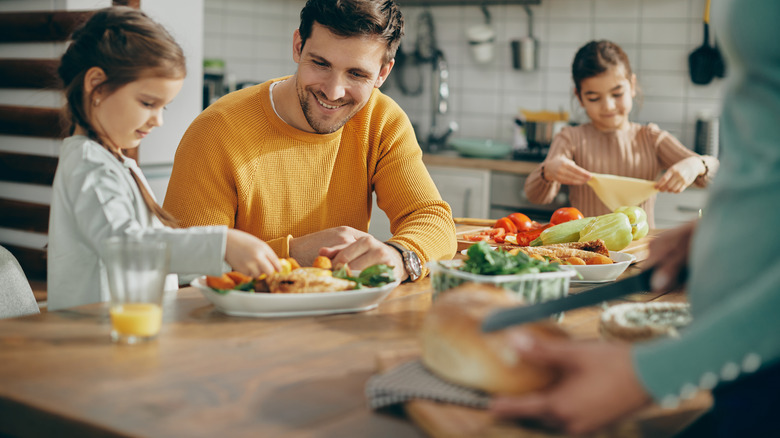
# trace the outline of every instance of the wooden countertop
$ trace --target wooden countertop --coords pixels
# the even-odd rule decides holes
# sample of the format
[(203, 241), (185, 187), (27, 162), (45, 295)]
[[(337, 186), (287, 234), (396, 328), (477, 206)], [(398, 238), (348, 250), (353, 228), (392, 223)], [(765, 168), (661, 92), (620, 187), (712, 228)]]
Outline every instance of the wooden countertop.
[(466, 158), (454, 153), (445, 152), (438, 154), (423, 154), (423, 162), (427, 165), (453, 167), (488, 170), (502, 172), (524, 175), (529, 175), (541, 162), (509, 160), (510, 159), (503, 160), (470, 158)]
[[(165, 304), (163, 332), (155, 342), (138, 346), (113, 345), (109, 339), (110, 324), (107, 304), (103, 303), (0, 321), (0, 435), (21, 436), (176, 436), (199, 437), (283, 436), (289, 437), (333, 436), (412, 437), (425, 435), (408, 417), (375, 412), (368, 409), (363, 389), (367, 380), (376, 372), (376, 360), (382, 353), (417, 350), (417, 332), (432, 300), (429, 278), (413, 284), (404, 284), (395, 289), (377, 309), (361, 313), (273, 319), (234, 317), (219, 313), (195, 288), (185, 288)], [(580, 338), (597, 338), (598, 307), (568, 311), (562, 326)], [(635, 295), (627, 300), (685, 300), (680, 292), (659, 297)]]

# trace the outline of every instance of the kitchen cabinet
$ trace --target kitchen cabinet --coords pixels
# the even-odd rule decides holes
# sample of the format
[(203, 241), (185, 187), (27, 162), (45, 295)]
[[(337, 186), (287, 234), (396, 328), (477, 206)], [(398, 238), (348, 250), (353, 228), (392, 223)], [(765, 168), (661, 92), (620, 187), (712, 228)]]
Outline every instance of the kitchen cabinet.
[[(434, 166), (428, 165), (427, 168), (432, 179), (437, 187), (442, 198), (451, 206), (454, 217), (467, 217), (488, 218), (489, 208), (490, 171), (482, 169), (466, 169), (454, 167)], [(389, 220), (384, 212), (378, 206), (374, 197), (372, 209), (372, 216), (368, 232), (380, 241), (386, 241), (392, 237)]]
[(428, 165), (427, 168), (443, 199), (450, 204), (454, 217), (466, 217), (487, 218), (489, 213), (490, 185), (490, 171), (482, 169), (468, 169)]
[(673, 228), (695, 219), (699, 217), (700, 212), (704, 207), (708, 193), (707, 189), (689, 188), (681, 193), (677, 194), (662, 192), (658, 193), (655, 208), (655, 228)]

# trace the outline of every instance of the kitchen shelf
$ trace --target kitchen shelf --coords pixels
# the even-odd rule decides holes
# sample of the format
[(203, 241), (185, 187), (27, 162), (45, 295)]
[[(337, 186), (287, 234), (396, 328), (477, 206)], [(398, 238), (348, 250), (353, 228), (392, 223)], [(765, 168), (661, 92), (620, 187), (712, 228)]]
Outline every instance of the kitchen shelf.
[(488, 5), (537, 5), (541, 3), (541, 0), (397, 0), (400, 6), (464, 6), (472, 5), (477, 6)]

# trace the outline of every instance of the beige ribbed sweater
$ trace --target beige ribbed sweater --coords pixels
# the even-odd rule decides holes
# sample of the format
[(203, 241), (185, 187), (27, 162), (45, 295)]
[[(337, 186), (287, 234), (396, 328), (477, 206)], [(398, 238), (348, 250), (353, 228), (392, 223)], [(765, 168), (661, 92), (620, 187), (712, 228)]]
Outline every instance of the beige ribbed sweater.
[(398, 105), (378, 90), (374, 90), (366, 105), (344, 127), (332, 134), (307, 133), (289, 126), (276, 115), (271, 105), (269, 86), (274, 80), (229, 94), (202, 112), (185, 132), (177, 151), (164, 205), (184, 226), (222, 224), (251, 233), (266, 241), (280, 257), (289, 256), (289, 236), (296, 237), (337, 226), (349, 226), (362, 231), (368, 231), (374, 191), (379, 205), (391, 222), (392, 239), (415, 251), (423, 261), (453, 258), (456, 249), (455, 230), (450, 208), (441, 198), (422, 161), (422, 155), (410, 122)]
[[(564, 128), (553, 140), (547, 159), (562, 155), (573, 160), (579, 166), (593, 173), (610, 174), (656, 181), (661, 172), (683, 159), (697, 154), (686, 147), (673, 136), (654, 124), (643, 125), (631, 122), (629, 129), (621, 131), (603, 132), (596, 129), (592, 124)], [(569, 186), (569, 199), (572, 206), (577, 208), (586, 216), (595, 216), (611, 212), (588, 185)], [(546, 182), (541, 176), (542, 162), (525, 181), (525, 193), (530, 201), (540, 204), (551, 203), (561, 187), (559, 182)], [(701, 188), (710, 182), (718, 170), (719, 162), (714, 156), (701, 156), (708, 169), (707, 173), (698, 177), (693, 183)], [(654, 207), (656, 195), (639, 205), (647, 211), (650, 227), (654, 227)]]

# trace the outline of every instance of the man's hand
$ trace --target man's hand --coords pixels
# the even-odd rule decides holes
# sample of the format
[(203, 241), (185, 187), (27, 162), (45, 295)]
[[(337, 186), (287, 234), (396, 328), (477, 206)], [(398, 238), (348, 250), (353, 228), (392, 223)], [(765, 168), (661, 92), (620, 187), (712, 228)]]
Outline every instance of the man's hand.
[(676, 163), (668, 169), (656, 183), (655, 188), (662, 192), (679, 193), (683, 191), (694, 182), (697, 177), (706, 171), (704, 163), (700, 157), (696, 156), (691, 156)]
[(591, 173), (579, 166), (572, 160), (563, 156), (560, 156), (544, 161), (544, 178), (549, 181), (556, 181), (563, 184), (570, 185), (584, 185), (591, 177)]
[(649, 404), (651, 399), (641, 385), (633, 369), (629, 344), (623, 343), (588, 342), (564, 340), (551, 340), (539, 341), (519, 327), (512, 335), (512, 346), (519, 351), (524, 360), (555, 369), (561, 373), (559, 379), (548, 388), (527, 395), (496, 397), (489, 408), (500, 417), (528, 420), (551, 429), (573, 435), (590, 433), (598, 430)]
[(662, 233), (652, 240), (649, 245), (649, 254), (646, 260), (641, 263), (642, 268), (656, 267), (651, 280), (652, 291), (671, 291), (681, 286), (681, 273), (687, 268), (691, 239), (696, 227), (697, 221), (693, 221), (689, 223)]
[(318, 255), (326, 256), (332, 260), (333, 265), (346, 264), (353, 270), (362, 270), (374, 264), (385, 264), (392, 266), (396, 280), (402, 281), (408, 278), (400, 252), (378, 240), (369, 234), (350, 227), (343, 226), (328, 229), (292, 239), (290, 243), (290, 255), (294, 258), (303, 266), (309, 266)]

